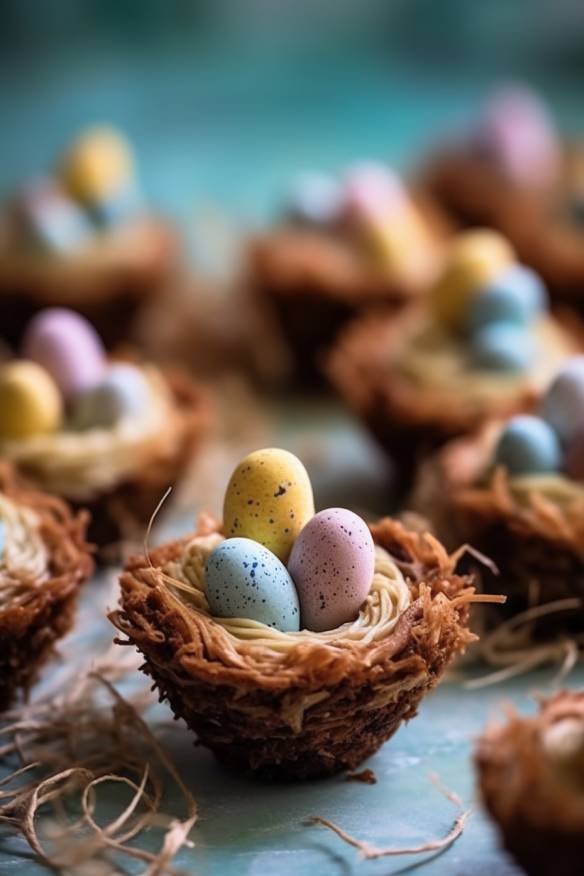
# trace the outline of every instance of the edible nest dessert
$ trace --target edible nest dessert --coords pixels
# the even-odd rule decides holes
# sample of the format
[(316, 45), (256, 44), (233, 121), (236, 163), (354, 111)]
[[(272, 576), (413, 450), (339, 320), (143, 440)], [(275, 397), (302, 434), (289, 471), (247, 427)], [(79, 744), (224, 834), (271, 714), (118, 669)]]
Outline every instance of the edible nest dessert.
[(87, 130), (70, 146), (52, 175), (29, 183), (14, 198), (0, 216), (0, 321), (2, 337), (13, 345), (19, 343), (27, 323), (39, 309), (49, 306), (70, 307), (81, 313), (94, 324), (109, 348), (129, 337), (139, 312), (162, 288), (170, 274), (177, 251), (176, 235), (168, 222), (152, 214), (139, 191), (131, 148), (122, 135), (109, 128)]
[(562, 143), (546, 108), (535, 94), (522, 87), (503, 88), (492, 96), (473, 129), (432, 159), (425, 173), (425, 184), (428, 190), (452, 216), (468, 225), (486, 225), (502, 231), (513, 243), (522, 261), (534, 268), (543, 278), (553, 297), (583, 307), (584, 271), (584, 155), (580, 144)]
[(293, 357), (296, 377), (312, 380), (318, 372), (319, 359), (346, 320), (372, 308), (395, 309), (416, 298), (425, 291), (439, 266), (448, 232), (447, 224), (430, 198), (409, 192), (399, 178), (385, 166), (371, 163), (353, 167), (341, 181), (321, 174), (307, 174), (298, 179), (292, 192), (281, 226), (253, 240), (249, 252), (250, 281), (265, 305), (275, 314), (284, 339)]
[(498, 568), (498, 576), (484, 566), (480, 573), (484, 588), (508, 594), (507, 609), (514, 613), (532, 606), (564, 599), (581, 600), (572, 610), (561, 615), (542, 615), (537, 625), (546, 630), (555, 622), (567, 623), (581, 632), (584, 628), (584, 356), (576, 356), (561, 369), (542, 398), (537, 415), (517, 415), (505, 422), (488, 424), (479, 434), (452, 442), (422, 466), (412, 501), (413, 507), (424, 511), (435, 531), (447, 546), (467, 542), (492, 559)]
[(0, 455), (42, 490), (65, 498), (76, 507), (89, 509), (92, 519), (88, 536), (102, 549), (100, 557), (114, 556), (121, 542), (142, 535), (153, 510), (165, 490), (180, 480), (209, 424), (209, 402), (205, 391), (182, 373), (163, 372), (153, 366), (135, 362), (107, 359), (98, 335), (84, 318), (70, 310), (56, 308), (41, 311), (26, 328), (21, 357), (0, 366)]
[(25, 693), (36, 677), (39, 669), (49, 656), (54, 642), (64, 635), (71, 626), (79, 589), (92, 572), (92, 562), (85, 539), (87, 514), (73, 515), (65, 503), (58, 499), (32, 490), (20, 482), (5, 463), (0, 463), (0, 711), (6, 708), (18, 693)]
[(430, 292), (426, 308), (410, 308), (399, 317), (368, 317), (356, 321), (340, 338), (326, 365), (329, 377), (351, 409), (363, 420), (396, 463), (396, 473), (402, 487), (408, 484), (417, 461), (449, 439), (472, 432), (490, 419), (532, 409), (562, 362), (581, 349), (583, 335), (579, 321), (571, 315), (556, 319), (548, 312), (544, 285), (534, 272), (518, 263), (510, 245), (498, 232), (479, 230), (463, 233), (453, 241), (443, 272)]
[(223, 527), (205, 518), (196, 533), (131, 560), (121, 578), (121, 608), (110, 616), (116, 626), (145, 656), (144, 668), (172, 709), (223, 762), (271, 778), (309, 778), (357, 767), (415, 714), (421, 700), (439, 681), (447, 665), (474, 637), (467, 628), (469, 604), (476, 600), (472, 577), (455, 574), (456, 562), (433, 537), (410, 532), (388, 517), (369, 527), (349, 509), (333, 508), (315, 514), (310, 480), (300, 461), (286, 450), (268, 449), (251, 453), (235, 469), (226, 491)]
[(476, 752), (476, 764), (480, 790), (485, 806), (498, 827), (505, 847), (529, 876), (581, 876), (584, 857), (584, 693), (564, 691), (541, 703), (539, 711), (534, 717), (523, 718), (512, 711), (505, 724), (489, 726), (479, 741)]

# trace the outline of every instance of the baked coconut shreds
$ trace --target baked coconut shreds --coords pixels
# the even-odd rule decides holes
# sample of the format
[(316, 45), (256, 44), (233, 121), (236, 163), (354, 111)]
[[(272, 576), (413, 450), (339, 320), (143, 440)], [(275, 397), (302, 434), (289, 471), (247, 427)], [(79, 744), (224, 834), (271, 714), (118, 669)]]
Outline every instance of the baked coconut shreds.
[(503, 844), (529, 876), (582, 876), (584, 860), (584, 694), (564, 691), (541, 703), (538, 713), (534, 717), (524, 718), (510, 710), (505, 723), (488, 726), (476, 747), (475, 760), (480, 792), (485, 806), (499, 830)]

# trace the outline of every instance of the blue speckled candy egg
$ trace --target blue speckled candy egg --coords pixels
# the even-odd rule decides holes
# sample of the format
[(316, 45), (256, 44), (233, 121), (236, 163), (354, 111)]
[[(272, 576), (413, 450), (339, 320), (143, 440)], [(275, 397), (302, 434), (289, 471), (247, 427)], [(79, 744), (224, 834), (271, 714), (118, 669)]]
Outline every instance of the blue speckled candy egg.
[(313, 172), (306, 172), (299, 175), (294, 182), (290, 190), (286, 207), (286, 216), (292, 221), (302, 225), (317, 227), (330, 225), (336, 221), (339, 215), (341, 200), (341, 188), (338, 182), (331, 177), (323, 173)]
[(542, 401), (542, 416), (555, 430), (563, 444), (569, 444), (576, 434), (584, 431), (584, 356), (574, 356), (558, 374), (552, 383)]
[(151, 400), (151, 391), (146, 378), (142, 371), (134, 365), (125, 363), (118, 363), (109, 367), (103, 380), (91, 390), (78, 396), (72, 409), (70, 422), (74, 429), (85, 430), (96, 428), (110, 428), (123, 418), (128, 417), (137, 418), (144, 415)]
[(542, 281), (534, 271), (521, 265), (514, 265), (504, 270), (469, 301), (467, 319), (467, 327), (470, 332), (474, 333), (491, 324), (505, 322), (527, 325), (546, 308), (546, 293)]
[(205, 575), (209, 608), (212, 615), (225, 618), (245, 618), (257, 621), (284, 632), (294, 632), (300, 629), (300, 610), (297, 592), (293, 581), (282, 562), (268, 549), (248, 538), (230, 538), (222, 542), (208, 558), (205, 569)]
[(471, 339), (471, 355), (476, 366), (483, 369), (504, 372), (517, 372), (527, 369), (533, 361), (535, 354), (535, 349), (530, 332), (523, 327), (509, 323), (495, 323), (485, 327), (474, 335)]
[(75, 202), (52, 181), (42, 179), (29, 184), (19, 194), (15, 203), (15, 215), (29, 239), (42, 248), (63, 254), (74, 252), (91, 238), (93, 231), (89, 219)]
[(300, 602), (303, 627), (315, 631), (332, 630), (344, 623), (356, 619), (360, 608), (369, 593), (374, 574), (375, 552), (372, 536), (365, 522), (350, 510), (339, 508), (331, 508), (317, 513), (305, 526), (296, 540), (291, 552), (288, 568), (296, 585)]
[(510, 474), (538, 474), (558, 471), (562, 463), (562, 451), (556, 433), (545, 421), (537, 417), (528, 415), (518, 415), (508, 422), (498, 441), (495, 452), (494, 460), (495, 464), (505, 466)]

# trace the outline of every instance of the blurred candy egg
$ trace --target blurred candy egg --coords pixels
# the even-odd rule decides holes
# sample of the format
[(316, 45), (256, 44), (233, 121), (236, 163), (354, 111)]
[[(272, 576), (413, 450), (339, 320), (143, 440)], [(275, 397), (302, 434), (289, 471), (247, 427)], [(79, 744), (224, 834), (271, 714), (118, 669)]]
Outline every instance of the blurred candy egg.
[(243, 459), (233, 473), (227, 488), (224, 504), (224, 529), (227, 538), (240, 536), (252, 539), (264, 545), (283, 561), (287, 560), (293, 543), (304, 525), (314, 515), (314, 501), (309, 477), (302, 463), (292, 454), (284, 450), (271, 448), (253, 452)]
[(480, 123), (472, 139), (472, 145), (477, 153), (493, 161), (510, 180), (521, 185), (537, 185), (549, 183), (558, 172), (560, 160), (560, 146), (553, 122), (544, 104), (534, 92), (523, 86), (507, 86), (494, 94), (487, 105)]
[(380, 163), (366, 162), (354, 166), (347, 174), (343, 186), (343, 215), (346, 220), (362, 223), (375, 223), (382, 222), (400, 212), (409, 202), (408, 194), (400, 178), (388, 167)]
[(93, 233), (90, 222), (84, 212), (56, 185), (50, 180), (40, 180), (30, 184), (19, 193), (14, 205), (15, 217), (28, 236), (38, 245), (46, 249), (61, 253), (68, 253), (72, 252), (87, 242)]
[(535, 347), (530, 333), (523, 327), (509, 323), (493, 323), (480, 330), (471, 338), (471, 354), (475, 366), (482, 369), (505, 372), (517, 372), (527, 369), (533, 361), (535, 356)]
[(56, 430), (60, 426), (62, 411), (62, 403), (58, 389), (50, 375), (42, 368), (33, 362), (15, 361), (0, 367), (0, 438), (5, 439), (22, 439)]
[(134, 178), (134, 159), (131, 147), (125, 138), (113, 128), (104, 127), (91, 129), (82, 134), (73, 144), (65, 155), (61, 165), (61, 178), (65, 186), (75, 198), (88, 205), (109, 200), (125, 190)]
[(509, 421), (501, 435), (495, 451), (495, 463), (506, 467), (510, 474), (516, 475), (554, 472), (559, 470), (562, 456), (560, 444), (554, 431), (546, 422), (535, 416), (519, 415)]
[(554, 379), (542, 401), (542, 416), (554, 428), (564, 446), (570, 443), (576, 434), (584, 431), (584, 356), (574, 356)]
[(356, 619), (360, 608), (369, 593), (374, 574), (375, 550), (372, 536), (365, 522), (351, 511), (340, 508), (332, 508), (317, 513), (306, 525), (297, 538), (291, 552), (288, 568), (296, 585), (301, 607), (302, 627), (316, 632), (334, 629), (346, 622)]
[(468, 302), (467, 327), (469, 331), (475, 332), (490, 324), (498, 322), (509, 322), (527, 325), (545, 309), (546, 295), (542, 281), (534, 271), (521, 265), (515, 265), (505, 269)]
[(105, 354), (101, 340), (89, 322), (83, 317), (73, 311), (63, 308), (51, 308), (40, 311), (30, 322), (24, 336), (22, 351), (23, 356), (40, 364), (50, 373), (67, 402), (77, 394), (89, 390), (101, 380), (105, 370)]
[(137, 418), (146, 414), (151, 398), (151, 391), (146, 378), (140, 369), (130, 364), (120, 363), (111, 366), (102, 381), (88, 392), (81, 394), (76, 398), (71, 414), (70, 422), (73, 429), (84, 430), (95, 428), (110, 428), (123, 418)]
[(511, 246), (503, 236), (495, 231), (479, 229), (459, 235), (451, 247), (445, 269), (430, 294), (431, 306), (438, 320), (451, 329), (458, 329), (466, 325), (467, 311), (471, 297), (514, 262), (514, 254)]
[(212, 615), (225, 618), (245, 618), (257, 621), (284, 632), (298, 631), (300, 627), (300, 614), (298, 598), (294, 583), (282, 562), (265, 547), (248, 538), (230, 538), (221, 543), (208, 558), (205, 569), (205, 575), (209, 608)]
[(304, 225), (317, 227), (330, 226), (338, 219), (341, 203), (341, 187), (333, 178), (325, 174), (313, 172), (307, 172), (300, 175), (295, 181), (289, 194), (286, 212), (291, 221)]

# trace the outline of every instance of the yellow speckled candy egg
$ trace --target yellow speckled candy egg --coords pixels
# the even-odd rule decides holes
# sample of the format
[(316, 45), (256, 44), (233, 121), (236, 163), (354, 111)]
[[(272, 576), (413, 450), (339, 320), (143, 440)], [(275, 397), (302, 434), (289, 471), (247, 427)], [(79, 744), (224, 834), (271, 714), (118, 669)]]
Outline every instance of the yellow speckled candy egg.
[(0, 438), (6, 440), (22, 439), (38, 434), (54, 431), (59, 427), (62, 416), (62, 402), (57, 386), (49, 374), (40, 366), (35, 363), (26, 361), (16, 361), (7, 364), (0, 368)]
[(256, 451), (250, 454), (241, 461), (233, 473), (227, 488), (224, 505), (224, 528), (226, 538), (243, 537), (258, 541), (285, 563), (296, 537), (314, 513), (314, 502), (311, 484), (306, 470), (298, 458), (283, 449), (270, 448)]
[(450, 329), (460, 329), (465, 321), (467, 305), (470, 297), (505, 268), (515, 261), (515, 255), (511, 246), (504, 236), (495, 231), (484, 229), (478, 229), (459, 235), (453, 243), (443, 272), (432, 291), (430, 298), (433, 310), (439, 320)]
[(61, 165), (61, 178), (64, 185), (74, 197), (87, 204), (93, 204), (107, 200), (128, 187), (134, 176), (134, 160), (132, 150), (126, 139), (113, 128), (101, 127), (90, 129), (82, 134), (73, 144), (65, 155)]

